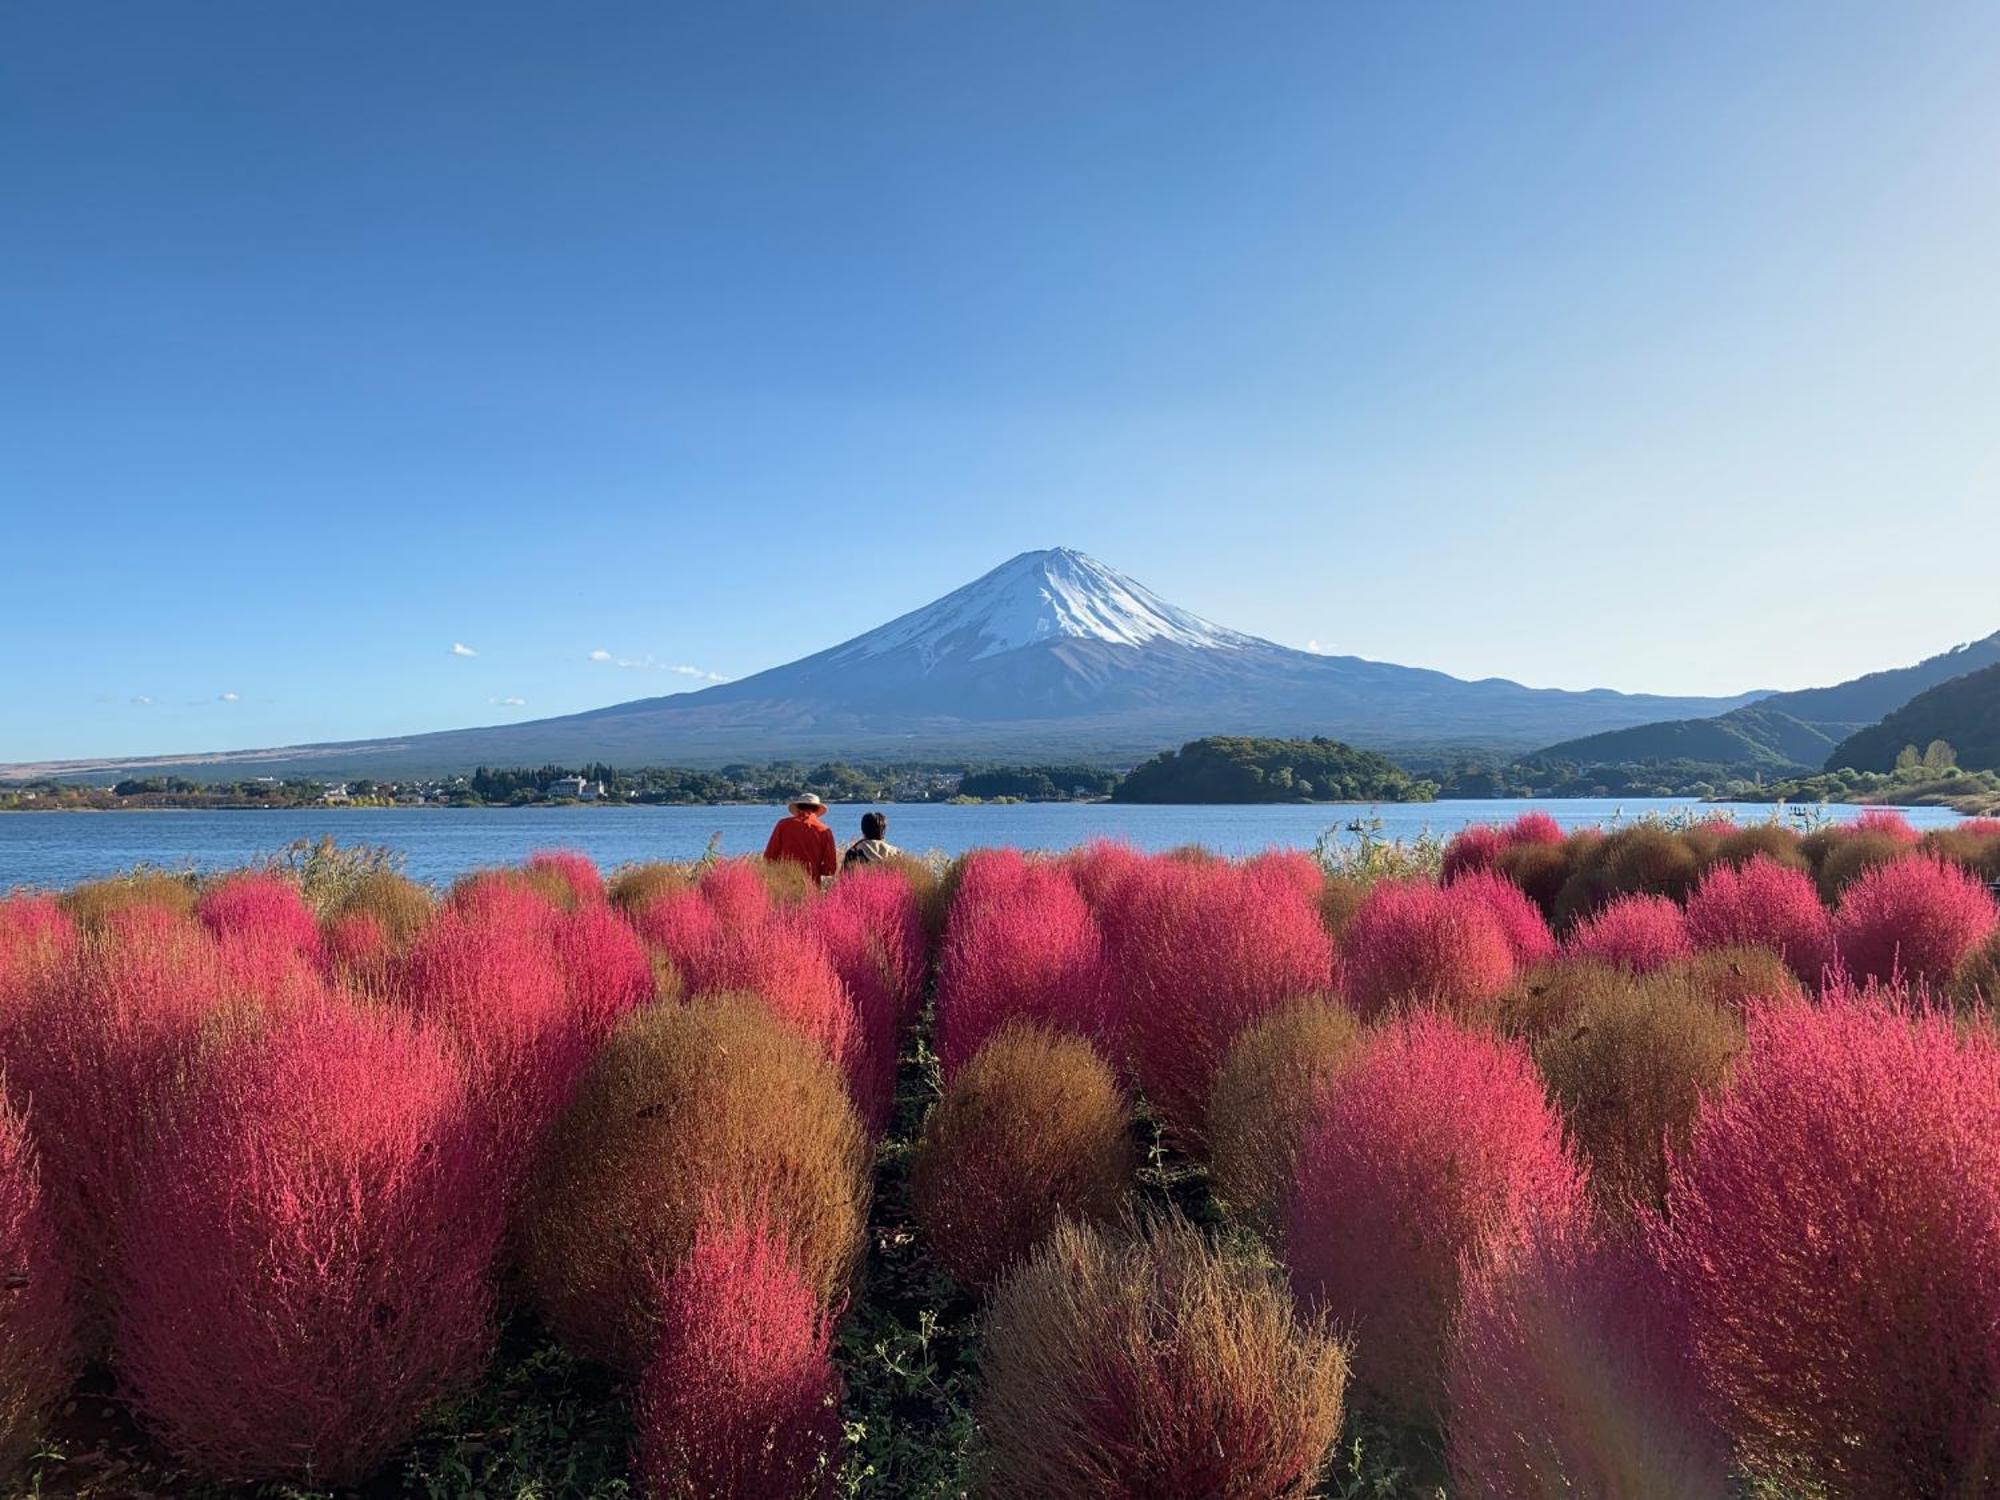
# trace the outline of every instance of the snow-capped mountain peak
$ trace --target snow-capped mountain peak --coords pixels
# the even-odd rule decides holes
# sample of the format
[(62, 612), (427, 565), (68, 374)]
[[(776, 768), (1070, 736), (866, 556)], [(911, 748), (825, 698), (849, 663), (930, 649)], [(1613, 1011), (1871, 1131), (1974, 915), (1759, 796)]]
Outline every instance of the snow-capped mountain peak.
[(973, 661), (1060, 639), (1088, 640), (1133, 647), (1159, 642), (1197, 649), (1235, 649), (1264, 644), (1253, 637), (1220, 627), (1172, 604), (1090, 556), (1066, 547), (1023, 553), (952, 593), (837, 648), (835, 655), (845, 662), (913, 650), (927, 665), (944, 660)]

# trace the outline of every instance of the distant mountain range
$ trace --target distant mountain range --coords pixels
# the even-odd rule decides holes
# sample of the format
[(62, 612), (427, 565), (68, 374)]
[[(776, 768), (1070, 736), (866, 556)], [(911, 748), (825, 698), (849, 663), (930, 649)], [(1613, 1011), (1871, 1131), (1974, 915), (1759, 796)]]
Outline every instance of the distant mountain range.
[[(1544, 747), (1530, 759), (1593, 766), (1684, 760), (1727, 766), (1746, 771), (1790, 771), (1861, 764), (1843, 757), (1857, 738), (1865, 746), (1874, 742), (1863, 732), (1933, 689), (2000, 663), (2000, 631), (1992, 636), (1951, 649), (1908, 667), (1875, 672), (1833, 686), (1767, 694), (1750, 705), (1709, 717), (1671, 719), (1572, 739)], [(1889, 759), (1909, 740), (1899, 739)]]
[(263, 774), (390, 778), (460, 772), (479, 765), (675, 764), (695, 767), (777, 759), (1132, 761), (1205, 735), (1327, 736), (1380, 751), (1463, 750), (1515, 755), (1552, 741), (1658, 721), (1725, 714), (1760, 697), (1696, 698), (1530, 688), (1505, 679), (1462, 680), (1441, 672), (1297, 650), (1209, 623), (1080, 552), (1058, 548), (1025, 553), (929, 605), (818, 654), (724, 685), (543, 720), (367, 741), (6, 767), (0, 775), (175, 773), (213, 778)]

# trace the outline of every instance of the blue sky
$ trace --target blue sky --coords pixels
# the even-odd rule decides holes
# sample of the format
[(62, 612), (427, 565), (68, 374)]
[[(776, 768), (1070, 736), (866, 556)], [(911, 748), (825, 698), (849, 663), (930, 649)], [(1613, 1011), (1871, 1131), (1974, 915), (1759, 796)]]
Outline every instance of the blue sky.
[(1981, 5), (764, 4), (279, 6), (15, 6), (0, 24), (0, 761), (350, 738), (558, 713), (750, 673), (858, 633), (1032, 546), (1077, 545), (1216, 621), (1288, 642), (1536, 684), (1698, 692), (1808, 685), (1914, 659), (2000, 624), (2000, 7)]

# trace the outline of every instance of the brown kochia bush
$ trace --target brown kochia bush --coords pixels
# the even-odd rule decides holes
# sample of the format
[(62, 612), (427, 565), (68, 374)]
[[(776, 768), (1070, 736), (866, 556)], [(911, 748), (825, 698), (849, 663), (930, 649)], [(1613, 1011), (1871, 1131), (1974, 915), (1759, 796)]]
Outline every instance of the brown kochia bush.
[(140, 870), (129, 874), (76, 885), (61, 897), (70, 916), (85, 930), (99, 930), (112, 915), (137, 908), (154, 908), (180, 918), (192, 917), (199, 896), (192, 878)]
[(725, 997), (686, 1006), (657, 1004), (632, 1016), (609, 1040), (552, 1133), (531, 1192), (524, 1237), (529, 1284), (560, 1338), (575, 1352), (636, 1372), (655, 1336), (651, 1291), (686, 1256), (705, 1212), (764, 1222), (790, 1243), (801, 1270), (825, 1303), (838, 1303), (853, 1282), (865, 1222), (867, 1147), (838, 1070), (815, 1045), (752, 998)]
[(1798, 832), (1773, 822), (1762, 822), (1739, 828), (1725, 835), (1715, 847), (1708, 860), (1709, 864), (1746, 865), (1761, 855), (1784, 868), (1807, 869), (1810, 863)]
[(1288, 1005), (1250, 1026), (1233, 1044), (1218, 1075), (1209, 1104), (1210, 1172), (1213, 1189), (1226, 1204), (1267, 1228), (1274, 1228), (1294, 1178), (1294, 1162), (1304, 1129), (1314, 1113), (1319, 1095), (1355, 1058), (1363, 1041), (1363, 1027), (1344, 1005), (1322, 999), (1305, 999)]
[(1491, 868), (1523, 890), (1550, 919), (1554, 919), (1558, 898), (1578, 863), (1601, 839), (1594, 831), (1586, 831), (1557, 842), (1520, 842), (1503, 849), (1495, 856)]
[(1578, 858), (1573, 872), (1555, 901), (1554, 919), (1560, 928), (1567, 928), (1597, 912), (1620, 896), (1636, 894), (1663, 896), (1678, 902), (1683, 900), (1699, 879), (1701, 864), (1693, 848), (1679, 835), (1654, 823), (1638, 823), (1613, 832), (1588, 847)]
[(1029, 1253), (1064, 1217), (1109, 1223), (1125, 1204), (1136, 1164), (1131, 1112), (1110, 1068), (1089, 1041), (1017, 1021), (996, 1032), (955, 1076), (927, 1118), (912, 1164), (911, 1196), (918, 1224), (934, 1256), (963, 1285), (985, 1288)]
[(1724, 1085), (1743, 1047), (1743, 1023), (1736, 1012), (1710, 999), (1700, 984), (1685, 972), (1666, 971), (1587, 993), (1565, 1021), (1537, 1040), (1533, 1053), (1573, 1145), (1588, 1164), (1591, 1193), (1612, 1219), (1625, 1219), (1637, 1207), (1658, 1211), (1665, 1203), (1668, 1150), (1684, 1147), (1702, 1098)]
[(611, 902), (629, 915), (637, 912), (662, 895), (692, 887), (693, 879), (686, 866), (660, 862), (648, 862), (619, 868), (608, 878), (606, 890)]
[(1822, 898), (1830, 906), (1836, 905), (1848, 885), (1875, 866), (1892, 862), (1909, 852), (1908, 842), (1886, 831), (1837, 829), (1809, 836), (1804, 846), (1812, 857), (1815, 879)]
[(1503, 1035), (1531, 1043), (1567, 1024), (1586, 1002), (1600, 1003), (1602, 995), (1627, 993), (1637, 984), (1637, 977), (1594, 958), (1568, 957), (1523, 970), (1500, 996), (1493, 1010), (1493, 1026)]
[(366, 913), (380, 923), (392, 946), (398, 951), (406, 949), (414, 936), (426, 926), (435, 913), (435, 902), (426, 887), (391, 871), (373, 871), (359, 877), (343, 893), (336, 906), (327, 915), (331, 921)]
[(1143, 1237), (1116, 1241), (1088, 1228), (1065, 1225), (996, 1293), (982, 1364), (984, 1386), (976, 1411), (988, 1448), (984, 1493), (1002, 1500), (1052, 1500), (1083, 1495), (1128, 1500), (1276, 1500), (1308, 1494), (1340, 1426), (1347, 1367), (1345, 1348), (1321, 1324), (1301, 1324), (1287, 1291), (1262, 1264), (1209, 1246), (1192, 1226), (1169, 1222)]
[(1740, 1015), (1754, 1002), (1804, 1000), (1805, 990), (1782, 956), (1770, 949), (1730, 947), (1708, 951), (1680, 960), (1659, 972), (1664, 976), (1681, 976), (1709, 1000)]

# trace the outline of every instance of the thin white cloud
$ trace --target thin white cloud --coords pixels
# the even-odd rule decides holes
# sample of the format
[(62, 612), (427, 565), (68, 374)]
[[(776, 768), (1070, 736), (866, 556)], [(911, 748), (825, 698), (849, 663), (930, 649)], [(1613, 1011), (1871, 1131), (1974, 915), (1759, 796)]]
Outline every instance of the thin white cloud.
[(218, 701), (229, 704), (233, 704), (240, 701), (240, 694), (234, 691), (226, 691), (218, 695)]
[(143, 695), (135, 695), (129, 700), (133, 705), (140, 706), (150, 706), (154, 704), (155, 700), (151, 696)]
[(725, 676), (697, 666), (660, 661), (650, 655), (636, 658), (621, 658), (608, 651), (597, 650), (590, 653), (590, 661), (602, 663), (609, 663), (621, 669), (643, 671), (665, 671), (706, 682), (719, 683), (732, 680)]
[(512, 707), (524, 707), (527, 703), (527, 699), (516, 696), (507, 696), (505, 697), (493, 697), (488, 700), (490, 704)]
[(454, 642), (451, 649), (451, 654), (460, 657), (476, 657), (479, 653), (473, 648), (461, 642)]
[(1309, 639), (1305, 646), (1305, 650), (1314, 654), (1323, 654), (1324, 650), (1321, 644), (1315, 639)]

